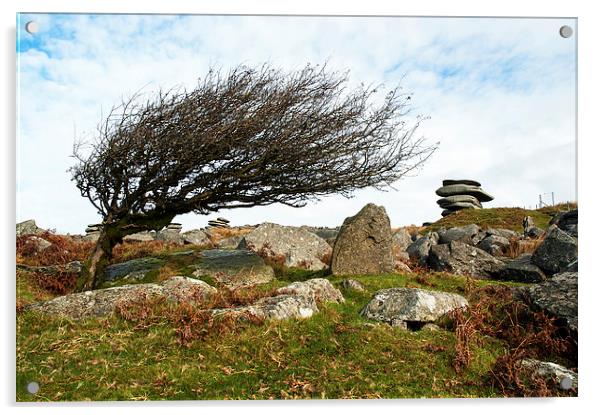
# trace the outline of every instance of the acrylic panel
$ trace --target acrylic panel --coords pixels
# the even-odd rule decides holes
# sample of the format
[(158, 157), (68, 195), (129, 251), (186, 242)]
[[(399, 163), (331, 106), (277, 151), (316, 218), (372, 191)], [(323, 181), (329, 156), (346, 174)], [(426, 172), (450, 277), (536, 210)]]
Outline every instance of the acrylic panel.
[(576, 120), (577, 18), (516, 18), (71, 14), (33, 13), (17, 15), (16, 373), (17, 401), (211, 400), (577, 396), (577, 141)]

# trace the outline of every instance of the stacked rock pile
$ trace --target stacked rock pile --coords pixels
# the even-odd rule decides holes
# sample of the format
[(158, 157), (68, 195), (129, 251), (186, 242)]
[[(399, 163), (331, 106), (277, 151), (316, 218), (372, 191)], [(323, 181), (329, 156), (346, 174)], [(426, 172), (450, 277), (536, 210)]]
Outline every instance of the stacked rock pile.
[(436, 190), (436, 194), (443, 197), (436, 202), (443, 209), (442, 214), (444, 217), (456, 211), (464, 209), (478, 209), (482, 208), (482, 202), (488, 202), (495, 199), (483, 190), (479, 182), (472, 180), (443, 180), (443, 186)]
[(85, 230), (86, 234), (84, 238), (88, 240), (95, 240), (99, 237), (102, 226), (102, 224), (89, 224)]
[(179, 233), (182, 229), (182, 224), (176, 223), (171, 223), (166, 226), (168, 227), (164, 228), (168, 231), (176, 232)]
[(223, 228), (228, 228), (230, 227), (229, 223), (230, 221), (222, 217), (218, 217), (217, 219), (211, 220), (208, 221), (208, 227)]

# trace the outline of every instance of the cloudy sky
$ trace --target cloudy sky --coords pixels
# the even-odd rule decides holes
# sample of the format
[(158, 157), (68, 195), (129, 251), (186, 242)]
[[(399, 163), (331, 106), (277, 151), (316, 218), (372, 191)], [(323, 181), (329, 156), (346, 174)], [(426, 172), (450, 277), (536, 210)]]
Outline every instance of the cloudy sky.
[[(206, 16), (20, 15), (17, 22), (18, 84), (17, 192), (17, 222), (34, 217), (40, 226), (66, 233), (82, 233), (88, 223), (99, 223), (100, 217), (88, 201), (80, 196), (67, 170), (74, 162), (70, 156), (74, 139), (94, 132), (101, 115), (122, 99), (141, 89), (147, 93), (175, 86), (191, 87), (211, 66), (226, 69), (242, 63), (253, 66), (267, 63), (287, 71), (327, 61), (331, 70), (350, 70), (350, 87), (360, 82), (382, 84), (390, 89), (400, 84), (413, 94), (410, 118), (429, 116), (416, 133), (432, 143), (440, 142), (439, 149), (419, 172), (394, 184), (397, 191), (381, 192), (371, 189), (358, 190), (352, 200), (333, 195), (299, 210), (278, 205), (219, 212), (237, 225), (269, 221), (283, 224), (335, 226), (370, 202), (385, 206), (394, 226), (437, 220), (440, 214), (435, 193), (443, 178), (476, 178), (495, 199), (486, 207), (507, 206), (535, 207), (539, 194), (554, 192), (556, 201), (576, 200), (575, 100), (576, 36), (566, 39), (558, 35), (560, 25), (576, 26), (572, 19), (310, 17)], [(175, 218), (188, 229), (205, 226), (209, 217), (191, 214)], [(35, 20), (40, 30), (33, 36), (24, 30), (25, 23)]]

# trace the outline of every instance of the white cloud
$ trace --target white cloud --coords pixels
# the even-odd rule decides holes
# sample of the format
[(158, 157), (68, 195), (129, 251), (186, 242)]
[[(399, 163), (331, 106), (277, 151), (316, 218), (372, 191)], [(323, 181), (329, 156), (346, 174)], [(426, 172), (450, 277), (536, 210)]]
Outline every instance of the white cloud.
[[(574, 39), (561, 39), (557, 28), (574, 21), (555, 19), (486, 19), (187, 16), (35, 16), (41, 23), (40, 40), (20, 55), (17, 221), (35, 217), (41, 225), (64, 232), (81, 233), (88, 223), (99, 221), (95, 211), (79, 194), (66, 171), (73, 161), (69, 157), (75, 134), (93, 133), (102, 112), (144, 86), (146, 91), (178, 85), (193, 86), (211, 64), (226, 69), (241, 62), (250, 65), (268, 62), (287, 70), (328, 60), (330, 69), (350, 70), (351, 82), (382, 83), (391, 88), (400, 83), (413, 93), (414, 115), (431, 115), (417, 133), (442, 144), (439, 150), (416, 176), (403, 179), (395, 186), (399, 191), (383, 193), (368, 189), (357, 191), (353, 199), (331, 196), (300, 210), (277, 205), (221, 212), (238, 224), (271, 221), (288, 224), (336, 225), (370, 201), (385, 206), (394, 225), (418, 223), (440, 217), (434, 192), (443, 178), (473, 178), (482, 182), (485, 189), (497, 197), (489, 206), (533, 206), (539, 193), (555, 191), (556, 201), (575, 198), (575, 82)], [(204, 226), (208, 218), (190, 214), (176, 218), (187, 228)]]

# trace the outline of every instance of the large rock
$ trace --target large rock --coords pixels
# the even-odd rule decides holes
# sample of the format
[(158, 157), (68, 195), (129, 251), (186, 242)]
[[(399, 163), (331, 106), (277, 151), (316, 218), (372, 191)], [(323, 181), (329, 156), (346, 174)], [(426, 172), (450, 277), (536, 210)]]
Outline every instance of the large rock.
[(436, 194), (442, 197), (446, 197), (460, 195), (468, 195), (473, 196), (481, 202), (485, 202), (492, 201), (494, 198), (483, 190), (483, 189), (477, 186), (462, 184), (453, 184), (451, 185), (443, 186), (436, 190)]
[(497, 256), (503, 256), (508, 250), (510, 246), (510, 241), (506, 238), (502, 236), (492, 235), (488, 235), (480, 241), (476, 246), (492, 255)]
[(222, 249), (237, 249), (244, 237), (243, 235), (235, 235), (222, 239), (217, 242), (217, 248)]
[(528, 288), (527, 292), (530, 299), (533, 304), (540, 309), (557, 318), (572, 330), (577, 331), (578, 327), (578, 273), (563, 273), (557, 274), (541, 283)]
[(411, 288), (391, 288), (377, 291), (369, 302), (361, 311), (361, 315), (370, 319), (388, 323), (396, 326), (407, 327), (408, 323), (425, 323), (434, 322), (447, 313), (455, 309), (467, 307), (468, 303), (464, 297), (456, 294)]
[(32, 236), (28, 237), (24, 244), (26, 248), (31, 248), (34, 252), (39, 253), (47, 249), (52, 246), (52, 243), (40, 237), (36, 236)]
[(356, 215), (346, 218), (339, 232), (333, 248), (331, 270), (334, 275), (374, 274), (389, 273), (393, 271), (392, 236), (389, 218), (384, 208), (370, 203), (363, 207)]
[(401, 252), (405, 252), (407, 249), (413, 242), (411, 234), (408, 232), (406, 228), (401, 228), (395, 232), (392, 237), (393, 248)]
[(135, 259), (129, 261), (108, 266), (105, 270), (105, 281), (111, 282), (112, 281), (125, 279), (129, 282), (133, 282), (144, 279), (148, 273), (158, 269), (165, 265), (166, 261), (162, 259), (151, 257)]
[(278, 294), (291, 294), (313, 296), (318, 303), (327, 302), (336, 302), (340, 303), (345, 301), (340, 291), (333, 286), (327, 279), (319, 278), (312, 279), (301, 282), (295, 282), (285, 287), (279, 288), (277, 291)]
[(544, 271), (548, 276), (560, 272), (578, 257), (578, 251), (577, 240), (557, 227), (556, 225), (551, 225), (547, 232), (544, 240), (533, 253), (532, 262)]
[(499, 279), (506, 280), (529, 283), (536, 283), (544, 281), (546, 278), (545, 274), (535, 265), (531, 261), (532, 254), (526, 253), (508, 263), (499, 273)]
[(469, 185), (479, 187), (481, 186), (481, 183), (477, 181), (464, 179), (460, 180), (446, 179), (447, 180), (443, 180), (442, 185), (445, 186), (454, 185), (458, 184)]
[(430, 267), (437, 271), (445, 271), (461, 275), (468, 275), (476, 278), (487, 279), (496, 277), (500, 270), (505, 267), (505, 263), (480, 249), (458, 241), (453, 241), (447, 244), (432, 246), (430, 252), (428, 259), (428, 263)]
[(17, 237), (30, 234), (37, 235), (41, 234), (45, 232), (45, 230), (37, 227), (35, 220), (31, 219), (16, 224), (16, 235)]
[(338, 227), (334, 228), (324, 227), (301, 226), (301, 230), (302, 229), (315, 234), (321, 238), (328, 241), (330, 239), (336, 239), (337, 234), (338, 236), (339, 229)]
[(187, 244), (198, 245), (202, 246), (207, 245), (211, 245), (211, 241), (207, 233), (203, 230), (198, 229), (196, 230), (192, 230), (182, 233), (182, 238), (184, 243)]
[(457, 203), (466, 203), (474, 206), (475, 207), (482, 208), (482, 205), (476, 197), (468, 195), (457, 195), (453, 196), (450, 196), (437, 200), (438, 205), (443, 208), (447, 208)]
[(560, 229), (564, 231), (575, 238), (578, 237), (578, 209), (576, 209), (566, 212), (561, 212), (555, 215), (553, 219), (550, 221), (550, 225), (556, 225)]
[(465, 226), (459, 227), (455, 227), (447, 229), (439, 229), (437, 232), (439, 236), (438, 241), (439, 244), (445, 244), (449, 243), (453, 241), (458, 241), (463, 242), (467, 244), (474, 245), (478, 243), (484, 236), (484, 234), (479, 226), (475, 224), (470, 224)]
[(143, 231), (145, 232), (141, 232), (125, 236), (123, 241), (142, 242), (147, 242), (155, 240), (156, 236), (156, 232), (154, 231)]
[(516, 232), (512, 230), (500, 228), (489, 228), (485, 230), (485, 236), (497, 236), (505, 238), (509, 240), (520, 237), (520, 235)]
[(313, 296), (289, 294), (284, 294), (271, 297), (265, 297), (260, 299), (252, 305), (236, 308), (218, 309), (210, 310), (215, 317), (224, 317), (228, 316), (243, 320), (248, 319), (274, 320), (301, 319), (309, 318), (319, 311), (315, 300)]
[(216, 293), (216, 289), (201, 281), (183, 277), (174, 277), (161, 284), (145, 284), (127, 285), (78, 293), (57, 297), (51, 300), (28, 305), (25, 309), (52, 315), (59, 315), (77, 319), (89, 317), (101, 317), (111, 314), (115, 309), (117, 305), (123, 302), (134, 301), (160, 297), (164, 297), (170, 301), (199, 302), (209, 298)]
[(242, 250), (230, 250), (214, 249), (199, 252), (199, 259), (191, 266), (195, 268), (193, 275), (198, 277), (207, 276), (212, 278), (217, 282), (231, 288), (236, 288), (261, 284), (269, 282), (274, 279), (274, 270), (268, 265), (264, 261), (261, 257), (252, 251)]
[(312, 233), (297, 227), (283, 226), (271, 223), (264, 223), (245, 236), (240, 243), (238, 247), (240, 250), (245, 248), (257, 252), (267, 252), (268, 256), (280, 257), (284, 259), (284, 265), (291, 267), (295, 267), (313, 270), (320, 270), (325, 268), (329, 265), (322, 261), (330, 256), (332, 249), (325, 240)]
[(458, 202), (447, 205), (444, 210), (448, 212), (453, 212), (465, 209), (481, 209), (481, 207), (473, 204), (472, 203), (462, 202)]
[(439, 237), (438, 233), (434, 232), (429, 232), (428, 234), (423, 236), (419, 238), (415, 241), (407, 248), (407, 252), (412, 260), (416, 261), (419, 265), (426, 266), (431, 246), (438, 244)]
[(179, 229), (175, 228), (171, 228), (167, 227), (169, 228), (163, 229), (156, 234), (156, 240), (158, 240), (177, 244), (179, 245), (184, 244), (184, 239)]

